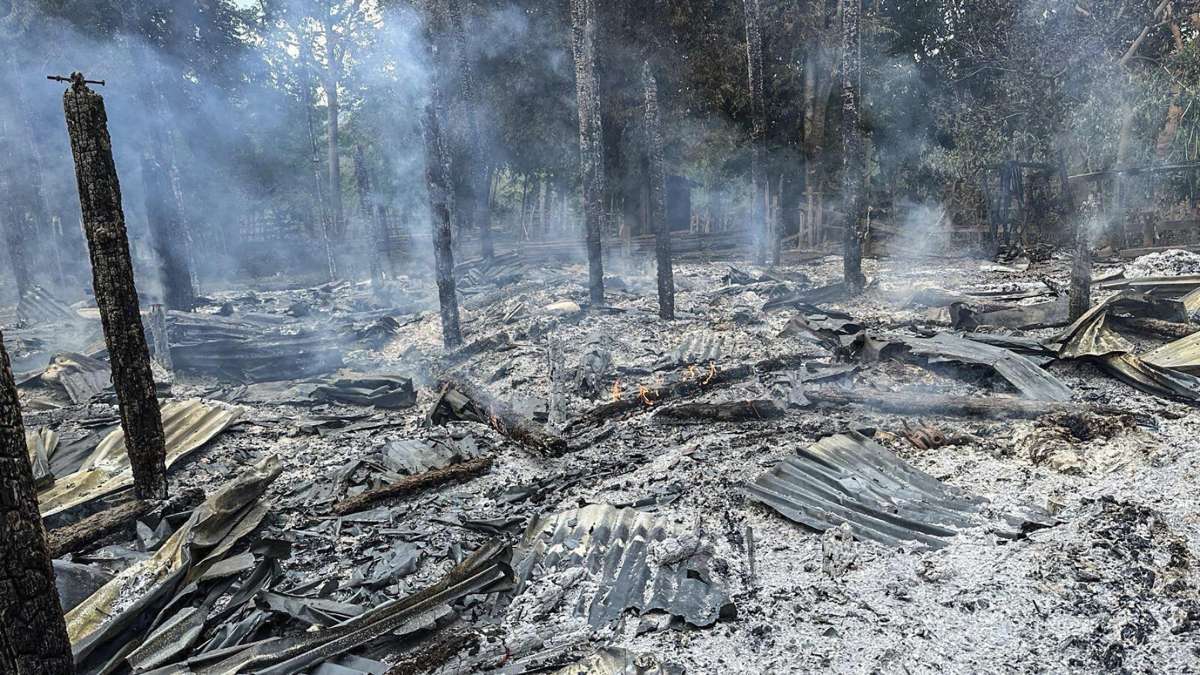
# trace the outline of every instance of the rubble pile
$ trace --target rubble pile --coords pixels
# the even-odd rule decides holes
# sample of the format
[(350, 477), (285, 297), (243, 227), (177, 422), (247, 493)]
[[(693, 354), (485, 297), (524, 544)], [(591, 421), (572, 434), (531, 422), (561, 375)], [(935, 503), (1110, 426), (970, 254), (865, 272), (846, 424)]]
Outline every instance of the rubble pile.
[[(421, 279), (391, 279), (383, 290), (348, 284), (282, 291), (217, 293), (191, 313), (169, 313), (170, 387), (161, 391), (172, 498), (161, 504), (136, 505), (113, 398), (104, 386), (105, 354), (84, 344), (32, 346), (21, 402), (55, 398), (24, 411), (43, 513), (60, 556), (54, 563), (81, 672), (217, 673), (728, 672), (971, 670), (985, 664), (1017, 670), (1181, 669), (1194, 660), (1200, 605), (1195, 576), (1200, 431), (1195, 340), (1151, 335), (1140, 322), (1161, 322), (1192, 335), (1186, 291), (1111, 289), (1080, 322), (1047, 310), (1068, 266), (1055, 258), (1016, 266), (945, 260), (936, 270), (906, 261), (865, 261), (872, 283), (861, 297), (846, 296), (837, 257), (767, 270), (702, 261), (676, 265), (676, 321), (658, 319), (653, 278), (633, 264), (607, 279), (606, 305), (592, 305), (579, 264), (534, 265), (514, 254), (460, 264), (464, 347), (443, 350), (436, 306)], [(127, 503), (128, 517), (84, 540), (76, 536), (94, 514)]]

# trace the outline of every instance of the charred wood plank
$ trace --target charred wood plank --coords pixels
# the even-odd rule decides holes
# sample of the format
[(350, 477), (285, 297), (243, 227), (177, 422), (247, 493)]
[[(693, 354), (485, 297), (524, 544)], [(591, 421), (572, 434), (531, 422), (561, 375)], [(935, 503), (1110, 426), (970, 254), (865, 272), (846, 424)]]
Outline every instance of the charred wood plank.
[(537, 422), (519, 414), (506, 403), (496, 399), (483, 389), (460, 379), (449, 379), (442, 384), (441, 393), (430, 412), (428, 418), (431, 424), (438, 425), (454, 420), (478, 422), (490, 426), (502, 435), (539, 453), (553, 456), (561, 454), (567, 449), (565, 440), (548, 432)]
[(1110, 319), (1119, 326), (1137, 332), (1152, 336), (1173, 339), (1180, 339), (1190, 336), (1200, 330), (1197, 325), (1190, 323), (1181, 323), (1150, 318), (1120, 316), (1116, 315), (1110, 315)]
[(356, 496), (337, 502), (332, 509), (335, 514), (344, 515), (361, 511), (380, 501), (404, 496), (429, 488), (453, 482), (465, 480), (485, 473), (493, 464), (492, 457), (481, 457), (441, 468), (410, 476), (393, 483), (373, 489)]
[(138, 518), (150, 511), (153, 505), (152, 501), (134, 500), (105, 510), (87, 517), (75, 523), (51, 530), (47, 534), (47, 541), (51, 556), (56, 558), (69, 553), (77, 552), (134, 522)]
[(785, 410), (778, 402), (768, 399), (756, 399), (710, 403), (703, 402), (695, 403), (685, 403), (659, 409), (653, 416), (653, 421), (660, 424), (677, 425), (696, 424), (708, 422), (737, 422), (769, 420), (783, 418)]

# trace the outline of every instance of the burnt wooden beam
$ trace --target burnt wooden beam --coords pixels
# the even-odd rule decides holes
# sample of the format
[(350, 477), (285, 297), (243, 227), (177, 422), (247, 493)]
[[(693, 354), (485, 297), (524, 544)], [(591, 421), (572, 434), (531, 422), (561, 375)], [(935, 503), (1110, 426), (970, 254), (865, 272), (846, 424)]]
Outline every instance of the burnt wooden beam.
[(429, 422), (434, 425), (440, 425), (450, 421), (470, 421), (488, 425), (504, 436), (541, 454), (556, 456), (566, 451), (566, 443), (563, 439), (548, 432), (537, 422), (514, 411), (510, 405), (495, 398), (485, 390), (461, 379), (451, 379), (443, 382), (440, 395), (428, 415)]
[(863, 406), (882, 412), (895, 414), (983, 418), (988, 419), (1030, 419), (1053, 413), (1089, 413), (1109, 415), (1128, 414), (1117, 408), (1093, 406), (1078, 403), (1038, 401), (999, 396), (985, 397), (959, 397), (893, 392), (872, 394), (841, 390), (819, 389), (804, 392), (805, 397), (813, 403), (824, 406)]
[(466, 480), (485, 473), (493, 464), (492, 457), (482, 457), (406, 477), (393, 483), (376, 488), (338, 502), (332, 507), (333, 514), (344, 515), (364, 510), (378, 502), (401, 497), (444, 484)]
[(51, 556), (55, 558), (80, 551), (110, 534), (126, 527), (151, 510), (153, 502), (134, 500), (105, 510), (87, 517), (76, 523), (51, 530), (47, 534), (47, 541)]
[(164, 499), (167, 493), (164, 434), (147, 344), (143, 329), (121, 199), (120, 186), (114, 162), (103, 98), (88, 88), (81, 74), (75, 73), (63, 98), (65, 115), (75, 167), (85, 235), (87, 240), (93, 275), (93, 287), (109, 355), (127, 451), (131, 462), (135, 493), (141, 499)]

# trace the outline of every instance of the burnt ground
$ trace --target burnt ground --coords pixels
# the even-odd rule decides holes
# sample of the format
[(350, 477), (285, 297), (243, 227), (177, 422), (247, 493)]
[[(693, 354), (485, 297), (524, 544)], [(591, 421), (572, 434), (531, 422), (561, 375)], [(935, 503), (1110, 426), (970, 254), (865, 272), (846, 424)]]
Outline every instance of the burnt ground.
[[(1073, 390), (1074, 401), (1118, 407), (1138, 420), (995, 420), (921, 416), (959, 443), (921, 450), (902, 437), (915, 418), (851, 408), (787, 407), (782, 419), (670, 425), (655, 421), (656, 401), (570, 438), (571, 450), (561, 457), (541, 457), (479, 423), (458, 422), (430, 429), (424, 419), (437, 395), (432, 382), (447, 372), (466, 377), (524, 413), (543, 418), (559, 372), (568, 420), (619, 396), (627, 398), (670, 377), (696, 377), (777, 356), (803, 356), (818, 364), (834, 361), (828, 350), (799, 336), (780, 336), (796, 309), (761, 310), (773, 296), (838, 281), (841, 261), (832, 256), (804, 265), (784, 265), (756, 283), (757, 269), (739, 261), (732, 281), (728, 262), (680, 263), (676, 269), (678, 320), (657, 319), (653, 267), (635, 264), (609, 269), (609, 309), (546, 308), (566, 300), (586, 305), (583, 266), (525, 266), (520, 277), (498, 290), (469, 287), (462, 319), (468, 342), (505, 332), (510, 339), (476, 354), (445, 359), (438, 320), (428, 279), (397, 279), (378, 300), (366, 284), (270, 292), (231, 291), (213, 294), (207, 313), (228, 302), (240, 310), (283, 314), (299, 300), (311, 307), (311, 319), (335, 321), (345, 307), (402, 306), (398, 334), (377, 349), (362, 347), (346, 353), (346, 371), (411, 375), (418, 384), (418, 404), (399, 411), (309, 402), (294, 382), (242, 386), (208, 377), (175, 375), (171, 396), (219, 399), (244, 410), (240, 422), (171, 471), (172, 487), (212, 490), (264, 455), (278, 454), (284, 470), (266, 494), (272, 509), (260, 537), (291, 541), (282, 588), (330, 578), (339, 582), (329, 598), (367, 608), (432, 584), (467, 552), (496, 537), (518, 539), (529, 518), (590, 504), (629, 506), (663, 516), (681, 538), (698, 537), (714, 582), (727, 588), (737, 612), (705, 628), (628, 611), (618, 623), (596, 628), (574, 613), (573, 601), (588, 583), (555, 571), (533, 579), (515, 600), (492, 594), (460, 608), (466, 623), (483, 634), (484, 647), (457, 653), (432, 673), (468, 672), (508, 667), (524, 658), (565, 665), (603, 646), (619, 646), (698, 673), (837, 671), (841, 672), (1128, 671), (1189, 672), (1200, 662), (1200, 595), (1196, 556), (1200, 548), (1200, 419), (1191, 406), (1141, 393), (1085, 363), (1054, 363), (1047, 367)], [(850, 568), (836, 577), (825, 570), (822, 536), (745, 497), (742, 486), (787, 456), (829, 434), (862, 429), (908, 462), (944, 482), (988, 499), (997, 512), (1033, 504), (1052, 512), (1060, 523), (1011, 542), (983, 528), (959, 535), (938, 551), (854, 541), (840, 555)], [(898, 335), (945, 327), (936, 310), (911, 302), (918, 289), (1015, 291), (1067, 284), (1067, 260), (1054, 258), (1026, 266), (963, 259), (867, 260), (866, 273), (877, 282), (859, 299), (821, 304), (851, 315), (873, 332)], [(363, 491), (375, 472), (355, 462), (372, 458), (391, 440), (460, 438), (496, 462), (481, 476), (340, 518), (329, 513), (334, 499)], [(912, 392), (978, 397), (1013, 393), (995, 378), (886, 360), (865, 365), (839, 385), (899, 397)], [(25, 414), (28, 427), (50, 425), (70, 436), (82, 419), (116, 413), (112, 404), (94, 403)], [(706, 391), (700, 401), (782, 398), (781, 377), (763, 376)], [(295, 619), (275, 617), (259, 637), (307, 628)], [(392, 663), (409, 647), (391, 644), (372, 653)], [(675, 360), (663, 357), (690, 337), (698, 347)], [(597, 382), (578, 376), (611, 357)], [(1024, 333), (1045, 338), (1058, 331), (1047, 329)], [(1098, 277), (1119, 265), (1097, 265)]]

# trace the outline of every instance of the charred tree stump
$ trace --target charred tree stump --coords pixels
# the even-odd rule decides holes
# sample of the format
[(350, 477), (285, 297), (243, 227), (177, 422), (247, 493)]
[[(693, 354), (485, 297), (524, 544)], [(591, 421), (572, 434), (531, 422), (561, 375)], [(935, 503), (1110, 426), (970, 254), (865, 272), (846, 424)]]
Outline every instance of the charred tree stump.
[(365, 510), (377, 502), (404, 496), (429, 488), (475, 477), (484, 473), (492, 466), (493, 461), (491, 457), (482, 457), (450, 465), (445, 467), (406, 477), (394, 483), (370, 490), (338, 502), (332, 508), (333, 514), (344, 515)]
[(74, 664), (37, 502), (33, 477), (15, 385), (8, 356), (0, 335), (0, 672), (24, 675), (64, 675), (72, 673)]
[(462, 380), (449, 380), (443, 383), (441, 394), (428, 415), (429, 423), (437, 425), (456, 420), (477, 422), (490, 426), (502, 435), (541, 454), (554, 456), (562, 454), (566, 449), (566, 443), (562, 438), (552, 435), (534, 421), (518, 414), (507, 404), (497, 400), (484, 390)]
[(645, 123), (649, 164), (650, 194), (650, 221), (656, 237), (657, 281), (660, 318), (672, 321), (675, 317), (675, 297), (672, 266), (671, 239), (671, 228), (666, 216), (666, 199), (664, 145), (658, 97), (658, 87), (648, 61), (643, 69), (643, 80), (645, 91)]
[(858, 97), (861, 69), (859, 22), (861, 10), (861, 0), (842, 0), (841, 91), (842, 114), (840, 132), (843, 149), (842, 167), (843, 171), (844, 226), (843, 273), (847, 290), (852, 294), (860, 293), (865, 285), (865, 278), (862, 272), (862, 251), (863, 247), (862, 214), (865, 186), (863, 178), (864, 166), (863, 148), (860, 135), (860, 111)]
[(596, 75), (596, 54), (597, 22), (595, 0), (571, 0), (572, 31), (576, 78), (577, 102), (579, 120), (582, 197), (585, 219), (589, 275), (590, 302), (601, 306), (604, 301), (604, 289), (601, 241), (605, 225), (605, 209), (604, 205), (605, 181), (604, 152), (599, 84)]
[(114, 164), (103, 98), (87, 87), (81, 74), (71, 75), (71, 86), (64, 94), (64, 108), (76, 171), (77, 183), (93, 275), (93, 287), (108, 350), (126, 444), (132, 467), (135, 492), (140, 499), (164, 499), (167, 491), (164, 434), (134, 280), (117, 173)]
[(778, 242), (772, 231), (767, 213), (768, 180), (765, 169), (766, 157), (765, 141), (766, 133), (766, 115), (764, 85), (764, 69), (761, 0), (744, 0), (745, 22), (747, 45), (748, 79), (751, 109), (751, 230), (756, 243), (756, 259), (759, 264), (775, 263), (778, 259)]
[(432, 102), (426, 108), (424, 124), (424, 137), (426, 161), (426, 176), (432, 219), (436, 274), (443, 334), (443, 343), (448, 350), (462, 345), (462, 337), (453, 271), (454, 263), (451, 237), (452, 218), (449, 201), (449, 159), (444, 145), (440, 126), (438, 104), (439, 96), (435, 84)]

